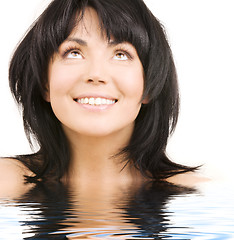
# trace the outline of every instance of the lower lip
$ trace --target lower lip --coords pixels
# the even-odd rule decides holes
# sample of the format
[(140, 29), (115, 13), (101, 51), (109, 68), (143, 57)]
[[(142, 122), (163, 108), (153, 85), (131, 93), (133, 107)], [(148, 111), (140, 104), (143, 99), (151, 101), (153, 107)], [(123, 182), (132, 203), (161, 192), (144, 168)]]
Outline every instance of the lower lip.
[(113, 107), (116, 103), (112, 104), (104, 105), (95, 105), (83, 104), (75, 101), (75, 103), (79, 105), (81, 107), (87, 110), (91, 111), (98, 112), (102, 111), (107, 110)]

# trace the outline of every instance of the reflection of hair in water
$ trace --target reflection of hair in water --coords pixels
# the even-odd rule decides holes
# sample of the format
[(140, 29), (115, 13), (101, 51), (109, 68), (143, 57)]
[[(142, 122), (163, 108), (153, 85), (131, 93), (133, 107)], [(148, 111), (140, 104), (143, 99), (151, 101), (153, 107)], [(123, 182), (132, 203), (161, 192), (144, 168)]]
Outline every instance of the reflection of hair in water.
[[(38, 183), (36, 187), (19, 200), (22, 205), (25, 203), (31, 207), (30, 214), (32, 214), (32, 218), (29, 217), (23, 224), (31, 228), (30, 233), (35, 235), (24, 239), (67, 239), (66, 236), (70, 234), (65, 229), (70, 226), (75, 233), (79, 234), (79, 223), (83, 220), (80, 218), (79, 209), (82, 213), (82, 207), (79, 208), (79, 195), (78, 197), (78, 201), (73, 201), (73, 194), (68, 187), (58, 183), (48, 184)], [(153, 237), (151, 236), (158, 237), (155, 239), (163, 239), (162, 234), (170, 227), (170, 223), (166, 217), (168, 216), (167, 212), (166, 205), (171, 198), (176, 195), (182, 195), (194, 193), (195, 189), (181, 187), (164, 182), (158, 182), (154, 183), (149, 183), (140, 187), (137, 191), (129, 189), (124, 198), (120, 200), (116, 201), (116, 208), (123, 210), (121, 216), (123, 222), (131, 223), (139, 229), (134, 235), (144, 236)], [(126, 229), (125, 236), (132, 235), (132, 230), (128, 233)], [(39, 209), (41, 213), (37, 213)], [(88, 218), (92, 218), (90, 214)], [(120, 234), (117, 231), (116, 235)]]
[(21, 223), (29, 228), (29, 230), (23, 234), (27, 234), (34, 235), (31, 237), (26, 237), (23, 239), (66, 239), (66, 233), (62, 233), (56, 234), (57, 231), (65, 228), (66, 227), (63, 223), (69, 218), (71, 222), (75, 222), (72, 220), (77, 216), (73, 216), (72, 207), (72, 203), (69, 201), (70, 197), (69, 189), (62, 184), (58, 182), (45, 182), (47, 183), (38, 182), (33, 189), (23, 196), (21, 198), (19, 201), (22, 205), (27, 204), (25, 205), (30, 207), (29, 218), (24, 222)]
[(70, 209), (72, 209), (71, 202), (69, 202), (70, 197), (69, 190), (62, 184), (58, 182), (49, 183), (49, 182), (44, 183), (38, 182), (34, 188), (29, 192), (22, 197), (19, 201), (23, 206), (24, 202), (30, 209), (29, 218), (24, 222), (22, 222), (22, 225), (26, 225), (29, 229), (29, 230), (23, 234), (30, 234), (34, 236), (30, 237), (26, 237), (23, 239), (67, 239), (65, 233), (56, 234), (57, 231), (62, 229), (66, 227), (64, 221), (69, 218), (71, 222), (75, 217)]
[[(139, 229), (139, 236), (142, 236), (157, 239), (169, 239), (163, 233), (168, 229), (170, 229), (170, 223), (168, 219), (170, 214), (167, 210), (166, 206), (169, 200), (170, 200), (175, 196), (190, 194), (195, 193), (197, 189), (174, 185), (167, 182), (162, 181), (160, 182), (154, 182), (144, 186), (133, 196), (124, 210), (126, 211), (126, 218), (132, 223), (136, 225)], [(137, 234), (133, 235), (137, 238)]]
[(178, 165), (169, 160), (165, 153), (169, 132), (174, 130), (177, 121), (179, 100), (176, 72), (171, 51), (162, 26), (141, 0), (54, 0), (33, 25), (16, 50), (11, 61), (9, 73), (11, 91), (22, 108), (25, 131), (29, 140), (33, 138), (38, 142), (40, 149), (38, 153), (28, 156), (19, 156), (18, 159), (28, 166), (36, 175), (33, 180), (52, 176), (60, 179), (68, 170), (70, 158), (69, 145), (60, 123), (54, 114), (49, 103), (44, 100), (48, 76), (48, 63), (61, 44), (70, 34), (82, 17), (85, 9), (90, 6), (95, 9), (100, 19), (101, 28), (108, 39), (113, 38), (118, 42), (130, 42), (136, 49), (144, 69), (145, 83), (143, 98), (147, 98), (148, 103), (142, 105), (140, 112), (135, 122), (135, 128), (130, 143), (123, 151), (126, 161), (140, 170), (143, 174), (156, 179), (164, 178), (178, 173), (195, 170), (194, 168)]

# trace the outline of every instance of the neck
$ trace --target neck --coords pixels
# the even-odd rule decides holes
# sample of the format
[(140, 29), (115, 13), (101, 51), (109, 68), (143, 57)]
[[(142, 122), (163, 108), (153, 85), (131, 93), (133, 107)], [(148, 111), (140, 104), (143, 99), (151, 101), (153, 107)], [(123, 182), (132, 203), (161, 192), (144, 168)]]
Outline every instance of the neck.
[(124, 155), (118, 155), (119, 152), (129, 143), (132, 132), (132, 128), (129, 128), (129, 131), (120, 132), (106, 136), (97, 137), (80, 135), (76, 133), (71, 133), (67, 130), (65, 130), (69, 140), (71, 147), (72, 158), (68, 174), (67, 175), (68, 179), (74, 181), (78, 180), (79, 182), (92, 183), (98, 184), (99, 183), (104, 184), (112, 182), (125, 182), (131, 180), (137, 176), (136, 171), (126, 164), (123, 160)]

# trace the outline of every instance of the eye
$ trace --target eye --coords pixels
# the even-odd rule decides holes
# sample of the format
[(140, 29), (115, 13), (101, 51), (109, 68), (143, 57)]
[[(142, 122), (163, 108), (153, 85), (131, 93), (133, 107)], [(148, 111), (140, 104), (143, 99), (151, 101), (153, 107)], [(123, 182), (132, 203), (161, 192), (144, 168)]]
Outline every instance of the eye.
[(114, 56), (114, 57), (115, 60), (119, 60), (124, 61), (129, 59), (130, 58), (128, 53), (122, 52), (124, 51), (117, 51)]
[(80, 51), (78, 50), (71, 50), (65, 54), (67, 58), (72, 59), (82, 59), (83, 57)]
[(63, 46), (61, 50), (61, 55), (63, 59), (82, 59), (83, 57), (83, 55), (80, 49), (74, 46), (75, 47), (71, 46), (67, 46), (69, 47), (64, 47), (64, 48), (63, 50)]

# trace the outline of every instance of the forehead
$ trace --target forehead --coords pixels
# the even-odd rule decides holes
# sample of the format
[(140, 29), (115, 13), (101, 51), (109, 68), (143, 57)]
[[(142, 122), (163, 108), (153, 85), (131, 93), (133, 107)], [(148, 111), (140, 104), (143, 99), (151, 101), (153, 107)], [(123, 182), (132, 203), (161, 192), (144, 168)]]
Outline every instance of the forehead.
[(75, 27), (71, 33), (69, 37), (77, 36), (77, 35), (81, 37), (84, 36), (89, 37), (93, 36), (105, 38), (106, 37), (106, 33), (105, 32), (101, 26), (99, 17), (97, 13), (93, 8), (87, 7), (84, 11), (83, 15), (78, 17), (77, 23)]

